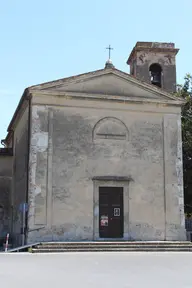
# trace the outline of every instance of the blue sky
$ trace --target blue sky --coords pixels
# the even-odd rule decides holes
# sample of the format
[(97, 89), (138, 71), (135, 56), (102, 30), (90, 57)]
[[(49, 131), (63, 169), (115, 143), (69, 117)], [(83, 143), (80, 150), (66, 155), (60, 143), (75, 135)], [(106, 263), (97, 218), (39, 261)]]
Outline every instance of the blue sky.
[(79, 1), (53, 0), (35, 0), (31, 1), (17, 0), (0, 1), (0, 86), (0, 97), (1, 101), (0, 112), (1, 117), (0, 126), (0, 139), (5, 138), (7, 128), (24, 89), (29, 86), (36, 84), (103, 68), (107, 57), (106, 45), (112, 44), (113, 48), (112, 56), (113, 64), (119, 69), (129, 73), (129, 68), (126, 63), (129, 54), (137, 41), (175, 42), (176, 46), (180, 51), (177, 57), (177, 82), (181, 83), (185, 74), (192, 71), (192, 63), (191, 52), (192, 48), (191, 25), (192, 0), (163, 0), (159, 1), (151, 0), (144, 1), (112, 0), (101, 0), (93, 1), (83, 0)]

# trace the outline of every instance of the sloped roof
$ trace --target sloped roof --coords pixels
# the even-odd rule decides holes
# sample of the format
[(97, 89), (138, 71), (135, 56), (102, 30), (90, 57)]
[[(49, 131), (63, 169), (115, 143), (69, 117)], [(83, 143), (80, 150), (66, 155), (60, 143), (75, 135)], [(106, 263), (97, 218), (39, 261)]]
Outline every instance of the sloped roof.
[[(185, 101), (167, 92), (162, 89), (151, 84), (146, 83), (140, 80), (129, 74), (117, 69), (113, 67), (111, 68), (106, 68), (77, 75), (48, 82), (36, 85), (31, 86), (25, 89), (23, 94), (17, 107), (10, 123), (7, 130), (9, 133), (12, 129), (13, 124), (18, 115), (21, 108), (24, 102), (30, 100), (30, 94), (36, 91), (58, 91), (63, 89), (65, 91), (70, 91), (70, 89), (78, 89), (83, 86), (77, 86), (81, 84), (79, 83), (84, 83), (85, 91), (86, 93), (86, 85), (95, 79), (98, 79), (98, 77), (103, 77), (108, 78), (105, 76), (117, 77), (113, 79), (119, 79), (119, 81), (123, 81), (130, 84), (147, 93), (150, 94), (158, 95), (158, 97), (162, 97), (162, 99), (172, 101), (173, 105), (182, 105)], [(126, 96), (126, 89), (124, 89), (124, 96)], [(120, 82), (119, 83), (118, 83), (120, 88)]]

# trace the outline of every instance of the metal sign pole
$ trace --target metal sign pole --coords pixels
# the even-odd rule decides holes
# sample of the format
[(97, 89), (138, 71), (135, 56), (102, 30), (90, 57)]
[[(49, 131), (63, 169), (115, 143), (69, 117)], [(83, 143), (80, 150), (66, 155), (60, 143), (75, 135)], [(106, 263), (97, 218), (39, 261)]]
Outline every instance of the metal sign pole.
[(25, 244), (25, 213), (26, 215), (25, 210), (25, 203), (23, 203), (22, 216), (22, 246), (26, 245)]
[(21, 213), (21, 230), (22, 246), (26, 245), (25, 244), (25, 229), (26, 231), (25, 227), (26, 223), (25, 224), (26, 220), (26, 213), (28, 210), (28, 203), (21, 203), (19, 206), (19, 210)]

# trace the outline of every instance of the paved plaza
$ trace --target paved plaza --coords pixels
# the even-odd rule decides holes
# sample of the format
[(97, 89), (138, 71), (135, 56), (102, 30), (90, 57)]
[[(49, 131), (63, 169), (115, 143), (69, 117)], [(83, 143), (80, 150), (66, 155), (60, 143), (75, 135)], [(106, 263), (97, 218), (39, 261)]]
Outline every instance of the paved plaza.
[(21, 253), (11, 254), (0, 253), (0, 287), (8, 287), (20, 288), (24, 287), (31, 288), (51, 288), (62, 287), (64, 288), (83, 287), (95, 288), (93, 287), (118, 288), (128, 287), (141, 288), (192, 288), (192, 253), (118, 253), (114, 253), (76, 253), (54, 254), (25, 254)]

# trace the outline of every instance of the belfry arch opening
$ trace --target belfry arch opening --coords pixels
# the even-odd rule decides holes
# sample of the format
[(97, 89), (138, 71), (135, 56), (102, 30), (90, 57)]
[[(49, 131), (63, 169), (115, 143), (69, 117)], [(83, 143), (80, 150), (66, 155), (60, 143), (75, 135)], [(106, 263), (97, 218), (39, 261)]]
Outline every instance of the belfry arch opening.
[(161, 88), (162, 86), (162, 69), (160, 65), (156, 63), (154, 64), (152, 64), (149, 69), (151, 80), (151, 84), (155, 85)]

